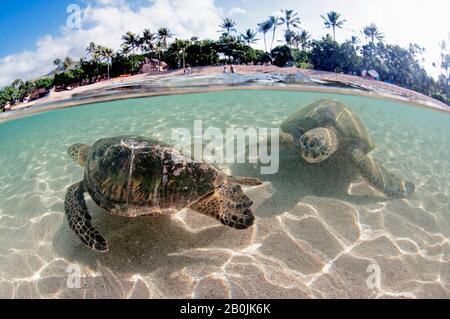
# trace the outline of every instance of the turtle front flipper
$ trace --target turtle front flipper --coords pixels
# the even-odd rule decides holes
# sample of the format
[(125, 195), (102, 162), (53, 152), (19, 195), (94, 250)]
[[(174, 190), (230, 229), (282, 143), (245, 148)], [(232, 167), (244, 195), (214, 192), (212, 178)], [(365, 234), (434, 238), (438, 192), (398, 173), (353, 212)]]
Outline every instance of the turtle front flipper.
[(279, 137), (279, 144), (281, 147), (288, 148), (292, 148), (295, 146), (294, 141), (294, 139), (291, 134), (286, 133), (284, 132), (280, 132)]
[(245, 229), (254, 224), (254, 216), (252, 211), (250, 208), (253, 203), (243, 192), (241, 186), (234, 184), (224, 184), (216, 189), (214, 193), (204, 197), (189, 207), (202, 214), (216, 218), (223, 224), (238, 229)]
[(276, 143), (272, 143), (272, 138), (271, 136), (267, 136), (267, 141), (261, 143), (261, 141), (258, 141), (258, 148), (261, 148), (262, 146), (266, 147), (268, 152), (271, 152), (272, 148), (273, 147), (277, 149), (295, 149), (295, 145), (293, 136), (290, 134), (283, 132), (279, 132), (279, 134)]
[(388, 171), (381, 165), (376, 162), (372, 157), (368, 156), (358, 149), (352, 152), (352, 159), (354, 164), (364, 178), (377, 189), (383, 192), (388, 196), (393, 197), (406, 197), (414, 193), (415, 189), (414, 184), (398, 177)]
[(243, 177), (227, 176), (227, 180), (229, 183), (233, 183), (238, 184), (250, 186), (257, 186), (262, 185), (262, 183), (259, 179), (247, 177)]
[(108, 251), (106, 239), (91, 225), (91, 217), (89, 214), (84, 197), (85, 190), (84, 189), (84, 182), (80, 182), (71, 186), (70, 186), (66, 194), (64, 206), (65, 208), (65, 213), (68, 220), (69, 226), (72, 229), (85, 245), (94, 250), (102, 252)]

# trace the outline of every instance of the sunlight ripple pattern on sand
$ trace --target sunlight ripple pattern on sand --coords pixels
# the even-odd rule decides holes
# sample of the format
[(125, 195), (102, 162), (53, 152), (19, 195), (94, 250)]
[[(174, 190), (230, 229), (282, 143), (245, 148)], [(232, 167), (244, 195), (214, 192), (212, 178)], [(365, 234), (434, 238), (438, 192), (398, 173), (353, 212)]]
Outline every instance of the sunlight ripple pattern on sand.
[[(160, 97), (112, 102), (54, 111), (4, 123), (0, 129), (0, 298), (168, 298), (320, 298), (331, 297), (396, 298), (439, 297), (450, 298), (450, 121), (449, 115), (387, 101), (319, 93), (263, 91), (237, 91)], [(87, 202), (95, 224), (109, 240), (110, 253), (100, 254), (87, 250), (68, 229), (63, 212), (63, 200), (68, 186), (82, 179), (83, 170), (72, 163), (65, 151), (72, 142), (92, 143), (100, 137), (130, 134), (149, 136), (171, 143), (171, 128), (184, 127), (192, 129), (194, 120), (203, 119), (204, 125), (222, 128), (233, 126), (276, 127), (291, 113), (308, 102), (323, 97), (337, 98), (348, 104), (366, 125), (377, 146), (371, 154), (393, 172), (414, 182), (417, 192), (409, 199), (387, 199), (371, 188), (358, 176), (338, 189), (327, 187), (326, 176), (304, 167), (291, 154), (286, 155), (277, 174), (263, 177), (264, 185), (245, 190), (255, 203), (257, 217), (255, 226), (245, 231), (239, 231), (221, 226), (214, 220), (185, 209), (172, 216), (144, 217), (132, 220), (106, 214), (88, 198)], [(67, 268), (71, 263), (81, 266), (82, 285), (80, 289), (67, 289)], [(258, 176), (258, 167), (250, 164), (224, 165), (225, 170), (236, 175)], [(367, 286), (369, 265), (377, 265), (381, 271), (381, 286), (373, 288)]]

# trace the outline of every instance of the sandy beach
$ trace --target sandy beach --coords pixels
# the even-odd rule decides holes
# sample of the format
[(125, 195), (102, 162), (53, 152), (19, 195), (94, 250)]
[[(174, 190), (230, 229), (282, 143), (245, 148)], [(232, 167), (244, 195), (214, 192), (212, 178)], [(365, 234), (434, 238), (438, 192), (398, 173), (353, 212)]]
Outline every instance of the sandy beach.
[[(306, 79), (307, 82), (311, 80), (322, 81), (330, 85), (342, 86), (341, 85), (363, 90), (377, 95), (409, 102), (445, 111), (450, 111), (450, 106), (423, 94), (391, 84), (379, 81), (365, 79), (359, 76), (355, 76), (315, 70), (305, 69), (301, 69), (294, 67), (281, 68), (276, 66), (248, 65), (237, 65), (235, 68), (236, 73), (240, 75), (258, 74), (269, 74), (267, 73), (300, 75), (302, 79)], [(199, 76), (218, 75), (223, 75), (223, 66), (208, 66), (204, 67), (193, 67), (190, 75), (186, 76), (183, 69), (172, 70), (155, 74), (140, 74), (127, 77), (117, 78), (107, 80), (89, 85), (77, 87), (72, 90), (57, 92), (53, 90), (44, 98), (28, 103), (24, 103), (13, 106), (13, 110), (28, 108), (32, 106), (36, 106), (50, 104), (58, 104), (59, 101), (65, 101), (69, 100), (75, 96), (88, 92), (93, 93), (116, 86), (150, 82), (155, 80), (176, 78), (185, 79), (194, 78)], [(347, 94), (366, 95), (364, 92), (350, 89), (345, 92)], [(83, 104), (79, 102), (76, 104)]]

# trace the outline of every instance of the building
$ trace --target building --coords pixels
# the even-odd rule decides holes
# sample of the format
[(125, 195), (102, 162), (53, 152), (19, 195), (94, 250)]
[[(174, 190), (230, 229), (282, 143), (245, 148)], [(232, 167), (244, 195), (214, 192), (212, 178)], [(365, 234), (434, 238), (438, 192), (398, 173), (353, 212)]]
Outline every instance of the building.
[(150, 59), (146, 58), (144, 63), (142, 64), (141, 71), (143, 73), (155, 73), (165, 71), (167, 70), (168, 66), (165, 62), (161, 61), (161, 62), (157, 59)]

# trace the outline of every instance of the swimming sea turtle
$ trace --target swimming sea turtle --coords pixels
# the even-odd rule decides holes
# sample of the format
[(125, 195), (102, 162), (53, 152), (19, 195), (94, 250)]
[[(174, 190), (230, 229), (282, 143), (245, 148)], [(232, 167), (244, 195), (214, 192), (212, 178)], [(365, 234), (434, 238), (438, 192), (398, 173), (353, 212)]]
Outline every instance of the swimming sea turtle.
[(168, 145), (155, 140), (136, 136), (123, 136), (98, 140), (92, 147), (82, 144), (72, 145), (68, 151), (72, 159), (81, 166), (85, 166), (84, 180), (69, 187), (65, 200), (65, 211), (70, 227), (78, 236), (84, 244), (97, 251), (108, 251), (106, 239), (91, 225), (91, 220), (83, 194), (88, 193), (95, 203), (110, 213), (127, 217), (175, 212), (185, 207), (189, 207), (200, 213), (216, 218), (225, 225), (238, 229), (246, 229), (254, 223), (254, 216), (251, 207), (253, 203), (243, 192), (240, 185), (261, 185), (260, 181), (256, 179), (227, 176), (212, 165), (192, 160)]
[(414, 184), (398, 177), (388, 171), (371, 157), (367, 155), (375, 146), (362, 122), (346, 105), (338, 101), (330, 99), (322, 99), (309, 104), (290, 116), (281, 126), (280, 144), (298, 150), (303, 159), (310, 163), (319, 163), (333, 155), (342, 157), (346, 160), (350, 160), (359, 173), (374, 187), (389, 196), (398, 197), (404, 197), (413, 193), (415, 189)]

